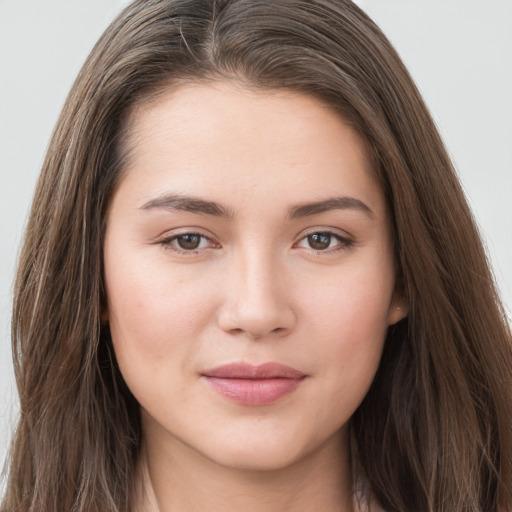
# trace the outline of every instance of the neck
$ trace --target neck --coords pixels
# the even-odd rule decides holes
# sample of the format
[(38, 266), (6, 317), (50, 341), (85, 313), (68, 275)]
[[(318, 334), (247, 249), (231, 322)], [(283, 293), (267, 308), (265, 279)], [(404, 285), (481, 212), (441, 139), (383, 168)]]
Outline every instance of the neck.
[(348, 436), (345, 432), (327, 441), (316, 451), (285, 467), (266, 471), (225, 467), (207, 459), (187, 446), (173, 443), (172, 452), (167, 452), (158, 443), (146, 442), (141, 453), (140, 464), (140, 480), (145, 490), (144, 497), (135, 509), (139, 512), (224, 512), (238, 511), (279, 512), (290, 510), (297, 512), (309, 512), (316, 509), (325, 512), (353, 512), (352, 479)]

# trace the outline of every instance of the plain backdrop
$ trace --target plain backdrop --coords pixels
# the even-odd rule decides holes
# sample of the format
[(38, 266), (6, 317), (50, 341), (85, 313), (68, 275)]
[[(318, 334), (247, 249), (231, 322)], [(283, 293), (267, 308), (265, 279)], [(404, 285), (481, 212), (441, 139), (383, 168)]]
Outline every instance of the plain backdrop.
[[(359, 0), (359, 4), (372, 16), (396, 46), (426, 99), (453, 159), (485, 240), (497, 280), (510, 317), (512, 308), (512, 0)], [(0, 466), (5, 456), (17, 416), (17, 403), (10, 353), (9, 324), (12, 283), (18, 248), (36, 180), (52, 129), (73, 80), (94, 43), (113, 17), (128, 2), (119, 0), (0, 0)]]

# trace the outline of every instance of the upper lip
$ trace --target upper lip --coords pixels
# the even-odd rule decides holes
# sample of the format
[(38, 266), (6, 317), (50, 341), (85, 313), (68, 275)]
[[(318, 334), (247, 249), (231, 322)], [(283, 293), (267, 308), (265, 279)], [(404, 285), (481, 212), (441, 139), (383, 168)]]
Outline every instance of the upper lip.
[(213, 369), (202, 372), (203, 376), (209, 377), (230, 379), (248, 379), (259, 380), (276, 378), (299, 379), (305, 377), (305, 374), (291, 367), (275, 362), (269, 362), (255, 366), (251, 364), (242, 362), (243, 363), (232, 363), (220, 366)]

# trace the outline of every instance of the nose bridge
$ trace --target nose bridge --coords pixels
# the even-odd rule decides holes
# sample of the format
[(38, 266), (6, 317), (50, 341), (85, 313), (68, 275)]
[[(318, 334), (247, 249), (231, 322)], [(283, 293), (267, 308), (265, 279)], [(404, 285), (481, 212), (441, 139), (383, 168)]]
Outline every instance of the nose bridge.
[(247, 250), (244, 255), (240, 258), (240, 267), (237, 272), (237, 274), (240, 297), (246, 303), (261, 307), (263, 309), (270, 308), (273, 302), (277, 302), (279, 293), (278, 266), (277, 258), (272, 254), (270, 250), (261, 249), (259, 250)]
[(271, 247), (261, 246), (241, 248), (234, 257), (227, 278), (228, 291), (222, 325), (223, 329), (234, 332), (243, 332), (254, 338), (262, 337), (272, 332), (277, 333), (283, 333), (289, 330), (294, 322), (294, 315), (286, 292), (284, 280), (284, 269), (279, 259)]

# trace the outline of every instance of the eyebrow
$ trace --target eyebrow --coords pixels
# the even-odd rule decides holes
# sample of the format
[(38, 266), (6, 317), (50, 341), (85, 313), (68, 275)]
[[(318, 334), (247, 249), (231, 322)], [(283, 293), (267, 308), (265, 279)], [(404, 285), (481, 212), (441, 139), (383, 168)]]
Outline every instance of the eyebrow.
[[(178, 211), (184, 211), (204, 215), (234, 219), (234, 213), (231, 209), (215, 202), (202, 199), (198, 197), (178, 194), (165, 194), (149, 201), (142, 205), (141, 210), (162, 209), (170, 209)], [(355, 210), (363, 213), (373, 219), (374, 213), (365, 203), (358, 199), (351, 197), (344, 196), (329, 198), (319, 201), (301, 204), (294, 206), (289, 209), (287, 214), (288, 218), (295, 219), (311, 216), (334, 210)]]
[(335, 197), (315, 202), (295, 206), (290, 208), (288, 214), (290, 218), (295, 219), (315, 215), (334, 210), (355, 210), (363, 213), (373, 219), (374, 215), (373, 211), (363, 202), (361, 200), (351, 197), (344, 196), (340, 197)]
[(232, 219), (235, 215), (230, 209), (223, 206), (216, 202), (204, 200), (194, 196), (188, 196), (177, 194), (166, 194), (155, 198), (145, 203), (141, 208), (143, 210), (160, 209), (169, 209), (189, 212), (197, 214), (208, 215)]

